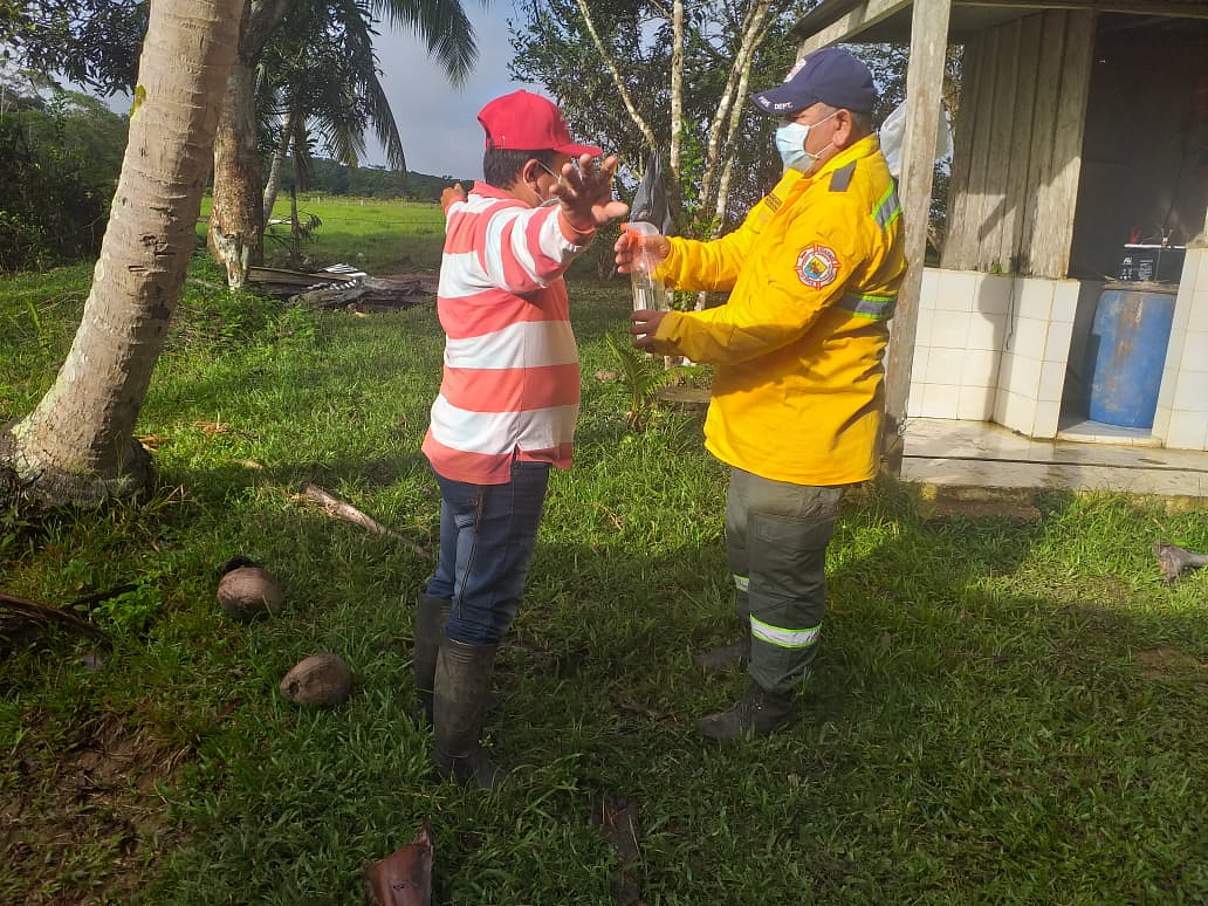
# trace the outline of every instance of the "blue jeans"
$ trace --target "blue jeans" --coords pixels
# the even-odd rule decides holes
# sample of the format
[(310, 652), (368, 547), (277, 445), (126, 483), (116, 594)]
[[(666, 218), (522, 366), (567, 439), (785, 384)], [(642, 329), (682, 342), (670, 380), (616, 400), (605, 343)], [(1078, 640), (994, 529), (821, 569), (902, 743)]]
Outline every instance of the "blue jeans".
[(517, 461), (512, 464), (510, 483), (495, 485), (480, 485), (455, 481), (436, 475), (442, 493), (439, 562), (435, 573), (428, 582), (427, 595), (451, 599), (450, 618), (444, 630), (448, 639), (468, 644), (494, 644), (500, 641), (515, 617), (535, 545), (549, 479), (549, 464)]

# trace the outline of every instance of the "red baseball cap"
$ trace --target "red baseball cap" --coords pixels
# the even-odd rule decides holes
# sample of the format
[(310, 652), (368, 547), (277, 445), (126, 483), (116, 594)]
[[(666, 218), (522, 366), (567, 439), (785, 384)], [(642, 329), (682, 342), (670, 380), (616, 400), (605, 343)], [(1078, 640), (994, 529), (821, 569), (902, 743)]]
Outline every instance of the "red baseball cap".
[(586, 154), (597, 158), (604, 153), (598, 146), (574, 143), (563, 116), (555, 104), (543, 97), (525, 90), (519, 90), (491, 101), (478, 113), (478, 119), (486, 133), (486, 145), (487, 149), (538, 151), (549, 150), (577, 157)]

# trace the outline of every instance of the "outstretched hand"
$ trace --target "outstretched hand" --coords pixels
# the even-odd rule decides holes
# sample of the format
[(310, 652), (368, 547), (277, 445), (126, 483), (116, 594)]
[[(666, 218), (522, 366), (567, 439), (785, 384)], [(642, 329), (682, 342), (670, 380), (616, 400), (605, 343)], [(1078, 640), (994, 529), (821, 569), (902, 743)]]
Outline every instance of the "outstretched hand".
[(442, 192), (440, 200), (440, 205), (443, 213), (447, 215), (449, 209), (453, 204), (466, 201), (467, 195), (461, 183), (456, 183), (454, 186), (445, 188)]
[(577, 167), (569, 163), (562, 168), (559, 180), (552, 190), (555, 197), (559, 200), (564, 221), (576, 232), (585, 234), (624, 216), (628, 211), (628, 204), (612, 200), (612, 184), (618, 165), (617, 156), (609, 156), (598, 167), (590, 155), (582, 155)]

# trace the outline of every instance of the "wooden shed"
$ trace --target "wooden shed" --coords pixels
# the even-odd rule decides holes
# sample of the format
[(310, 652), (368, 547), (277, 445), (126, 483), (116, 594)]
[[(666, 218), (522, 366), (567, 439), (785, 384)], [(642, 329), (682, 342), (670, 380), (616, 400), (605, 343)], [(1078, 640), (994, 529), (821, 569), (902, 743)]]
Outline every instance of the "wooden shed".
[[(1029, 437), (1098, 440), (1195, 450), (1208, 450), (1208, 2), (1197, 0), (1106, 2), (1067, 0), (825, 0), (797, 25), (803, 55), (830, 44), (909, 42), (911, 50), (907, 87), (907, 132), (901, 186), (911, 271), (899, 301), (888, 364), (887, 405), (892, 425), (900, 429), (906, 416), (995, 422)], [(1106, 290), (1132, 300), (1140, 290), (1168, 296), (1168, 330), (1135, 335), (1159, 370), (1152, 424), (1123, 428), (1089, 419), (1103, 376), (1102, 300)], [(946, 57), (953, 47), (961, 48), (961, 75), (945, 232), (938, 261), (924, 268), (927, 220)]]

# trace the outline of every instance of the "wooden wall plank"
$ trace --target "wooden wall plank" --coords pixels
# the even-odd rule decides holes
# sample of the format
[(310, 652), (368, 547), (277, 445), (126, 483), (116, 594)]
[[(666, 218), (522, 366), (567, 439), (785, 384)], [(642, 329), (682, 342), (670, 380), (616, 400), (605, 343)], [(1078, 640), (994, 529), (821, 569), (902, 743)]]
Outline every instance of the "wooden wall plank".
[(966, 214), (960, 237), (960, 246), (957, 254), (964, 268), (971, 269), (976, 267), (979, 255), (981, 217), (986, 189), (987, 167), (990, 152), (994, 114), (993, 108), (999, 60), (999, 30), (995, 29), (987, 33), (985, 41), (985, 55), (979, 67), (979, 80), (977, 98), (969, 100), (976, 104), (975, 129), (966, 204)]
[(1008, 196), (1008, 187), (1015, 119), (1015, 104), (1021, 30), (1021, 20), (1017, 19), (998, 28), (998, 61), (994, 96), (990, 146), (988, 155), (978, 234), (979, 239), (978, 270), (992, 272), (1000, 272), (1008, 269), (1000, 254), (1004, 225), (1011, 202)]
[(968, 244), (962, 242), (968, 228), (968, 204), (972, 154), (978, 107), (976, 102), (981, 78), (982, 63), (985, 58), (985, 32), (978, 34), (965, 45), (961, 63), (960, 105), (956, 115), (952, 168), (949, 191), (947, 224), (941, 265), (946, 268), (965, 269), (972, 265), (963, 258), (963, 250)]
[(1082, 146), (1098, 15), (1087, 10), (1068, 13), (1067, 33), (1062, 60), (1061, 88), (1057, 106), (1056, 127), (1048, 179), (1040, 194), (1033, 240), (1032, 272), (1041, 276), (1064, 278), (1068, 270), (1081, 165)]
[(998, 257), (1006, 272), (1018, 272), (1020, 257), (1020, 240), (1024, 216), (1031, 199), (1025, 194), (1033, 139), (1033, 127), (1043, 15), (1033, 15), (1021, 20), (1012, 139), (1007, 186), (1007, 209), (1003, 221)]
[(1025, 205), (1023, 228), (1019, 241), (1021, 273), (1033, 273), (1038, 250), (1044, 243), (1044, 238), (1037, 233), (1037, 221), (1040, 196), (1050, 177), (1050, 166), (1061, 84), (1061, 72), (1068, 13), (1060, 11), (1051, 11), (1043, 14), (1033, 127), (1033, 139), (1027, 179), (1024, 191)]

